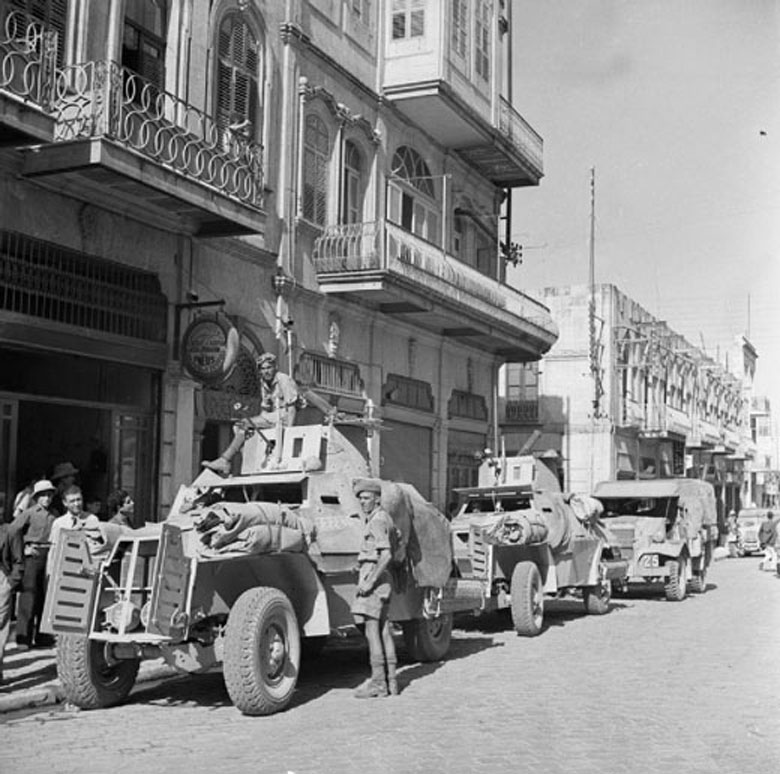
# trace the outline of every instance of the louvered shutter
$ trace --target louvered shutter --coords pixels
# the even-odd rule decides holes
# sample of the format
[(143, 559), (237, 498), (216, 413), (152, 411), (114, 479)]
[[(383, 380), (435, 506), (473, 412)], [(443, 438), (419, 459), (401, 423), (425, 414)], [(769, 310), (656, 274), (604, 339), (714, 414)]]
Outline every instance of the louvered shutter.
[(260, 46), (257, 38), (250, 28), (238, 14), (234, 13), (225, 17), (221, 24), (218, 37), (217, 94), (217, 120), (222, 127), (249, 122), (241, 132), (251, 137), (255, 135), (254, 127), (258, 117)]

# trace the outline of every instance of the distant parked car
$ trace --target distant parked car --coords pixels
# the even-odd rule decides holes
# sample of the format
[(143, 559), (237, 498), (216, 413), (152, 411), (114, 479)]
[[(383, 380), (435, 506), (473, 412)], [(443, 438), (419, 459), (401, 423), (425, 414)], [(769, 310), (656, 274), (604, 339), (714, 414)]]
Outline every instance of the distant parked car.
[(770, 509), (764, 508), (742, 508), (738, 514), (736, 527), (737, 537), (737, 555), (743, 556), (761, 551), (758, 535), (761, 523), (766, 519), (767, 514)]

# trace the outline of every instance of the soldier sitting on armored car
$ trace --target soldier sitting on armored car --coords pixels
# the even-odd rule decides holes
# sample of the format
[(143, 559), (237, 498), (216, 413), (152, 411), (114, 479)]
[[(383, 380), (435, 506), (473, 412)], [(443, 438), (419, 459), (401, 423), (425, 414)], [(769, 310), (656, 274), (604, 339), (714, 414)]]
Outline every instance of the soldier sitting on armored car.
[(261, 413), (251, 419), (238, 421), (234, 426), (234, 436), (229, 446), (214, 460), (202, 462), (202, 466), (225, 476), (230, 475), (232, 459), (242, 448), (248, 434), (254, 429), (264, 429), (274, 427), (278, 423), (284, 426), (291, 426), (294, 422), (296, 411), (300, 398), (297, 385), (293, 378), (277, 370), (276, 356), (267, 352), (257, 357), (256, 362), (260, 375), (261, 399)]

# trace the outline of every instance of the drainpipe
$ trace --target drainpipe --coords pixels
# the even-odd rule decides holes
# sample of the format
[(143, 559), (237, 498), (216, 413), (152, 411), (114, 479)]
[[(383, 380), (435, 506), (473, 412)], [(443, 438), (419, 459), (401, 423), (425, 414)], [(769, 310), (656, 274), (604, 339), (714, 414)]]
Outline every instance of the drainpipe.
[(122, 0), (110, 0), (108, 17), (108, 21), (106, 57), (109, 60), (119, 62), (120, 58), (119, 37), (121, 28), (123, 25), (122, 8), (123, 4)]

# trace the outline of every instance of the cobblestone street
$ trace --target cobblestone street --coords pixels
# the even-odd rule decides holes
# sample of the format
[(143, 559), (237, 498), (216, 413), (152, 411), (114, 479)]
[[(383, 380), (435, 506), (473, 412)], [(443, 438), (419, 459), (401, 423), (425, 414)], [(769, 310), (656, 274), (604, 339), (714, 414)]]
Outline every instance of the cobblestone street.
[(579, 601), (559, 601), (548, 606), (547, 629), (536, 639), (516, 638), (507, 616), (493, 616), (464, 623), (455, 632), (450, 658), (441, 664), (406, 664), (399, 698), (360, 702), (350, 692), (366, 676), (366, 654), (355, 646), (326, 649), (319, 660), (306, 665), (293, 706), (282, 714), (265, 718), (242, 717), (231, 705), (218, 674), (139, 686), (126, 706), (98, 712), (79, 712), (61, 708), (8, 715), (2, 720), (1, 772), (244, 772), (316, 773), (537, 771), (585, 774), (590, 772), (768, 774), (780, 767), (780, 578), (759, 571), (757, 558), (717, 562), (712, 568), (708, 592), (677, 604), (646, 594), (618, 598), (608, 617), (585, 617)]

